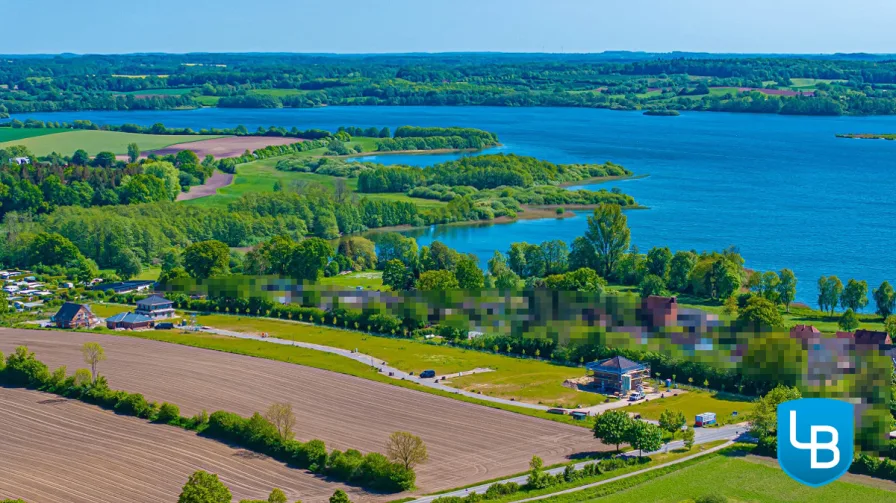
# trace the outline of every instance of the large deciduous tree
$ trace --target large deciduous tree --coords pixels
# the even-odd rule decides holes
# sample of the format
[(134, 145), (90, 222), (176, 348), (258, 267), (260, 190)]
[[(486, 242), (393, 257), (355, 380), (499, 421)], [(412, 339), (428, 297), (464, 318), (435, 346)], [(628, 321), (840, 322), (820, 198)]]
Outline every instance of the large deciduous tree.
[(192, 244), (185, 249), (184, 254), (184, 268), (193, 278), (204, 279), (217, 275), (228, 273), (230, 258), (229, 247), (223, 242), (215, 240), (209, 240)]
[(783, 319), (778, 311), (776, 305), (767, 299), (757, 296), (753, 296), (748, 299), (747, 304), (740, 312), (738, 316), (738, 321), (744, 325), (751, 325), (757, 327), (779, 327), (783, 326)]
[(331, 256), (333, 255), (333, 250), (329, 243), (323, 239), (319, 238), (311, 238), (303, 241), (298, 244), (293, 251), (292, 257), (289, 267), (289, 275), (296, 279), (314, 282), (318, 281), (322, 276)]
[(862, 280), (849, 279), (843, 291), (840, 299), (841, 307), (851, 309), (855, 312), (863, 309), (868, 303), (868, 285), (866, 281)]
[(818, 305), (821, 310), (828, 312), (832, 315), (840, 300), (843, 289), (842, 283), (837, 276), (831, 276), (827, 277), (823, 276), (818, 279)]
[(662, 445), (662, 432), (661, 428), (653, 424), (639, 420), (633, 420), (626, 432), (626, 441), (630, 444), (632, 448), (639, 450), (639, 458), (644, 451), (652, 452), (660, 449)]
[(382, 275), (383, 284), (395, 291), (403, 291), (409, 289), (413, 282), (414, 277), (405, 263), (398, 259), (391, 259), (385, 263)]
[(427, 461), (428, 457), (427, 449), (425, 444), (420, 437), (405, 431), (398, 431), (391, 434), (386, 444), (386, 453), (390, 461), (403, 465), (406, 469), (411, 470), (416, 466)]
[(232, 499), (232, 495), (229, 489), (219, 480), (217, 475), (200, 470), (192, 474), (183, 488), (177, 503), (231, 503)]
[(595, 250), (598, 272), (605, 278), (613, 277), (616, 267), (630, 244), (630, 231), (627, 225), (627, 217), (623, 214), (621, 206), (614, 204), (601, 204), (594, 210), (594, 214), (588, 218), (588, 227), (585, 236)]
[(593, 433), (596, 438), (606, 444), (615, 445), (618, 452), (619, 450), (619, 445), (627, 441), (626, 435), (632, 421), (626, 412), (619, 410), (609, 410), (597, 416), (593, 429)]
[(680, 251), (675, 253), (671, 260), (669, 274), (669, 285), (673, 290), (680, 291), (686, 291), (690, 283), (690, 276), (697, 263), (697, 256), (693, 252), (685, 251)]
[(785, 307), (788, 313), (789, 311), (790, 304), (795, 300), (797, 280), (792, 270), (784, 268), (779, 273), (779, 282), (776, 288), (779, 301), (784, 304)]
[(278, 434), (282, 440), (291, 440), (294, 436), (294, 430), (296, 423), (296, 418), (293, 412), (291, 404), (287, 403), (274, 403), (267, 410), (264, 417), (272, 424), (276, 427)]
[(876, 312), (885, 319), (892, 314), (896, 305), (896, 292), (889, 282), (883, 281), (879, 287), (873, 291), (873, 295), (876, 307)]
[(179, 173), (177, 168), (169, 162), (161, 161), (154, 161), (143, 164), (143, 173), (154, 176), (163, 181), (169, 200), (174, 200), (181, 191), (181, 186), (179, 180)]

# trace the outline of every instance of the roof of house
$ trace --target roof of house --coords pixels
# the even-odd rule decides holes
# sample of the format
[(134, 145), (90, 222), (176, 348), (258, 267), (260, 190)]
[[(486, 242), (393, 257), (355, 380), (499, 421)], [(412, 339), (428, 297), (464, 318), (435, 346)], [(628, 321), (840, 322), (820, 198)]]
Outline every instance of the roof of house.
[(796, 325), (790, 329), (790, 336), (794, 338), (805, 339), (811, 339), (815, 337), (820, 335), (821, 331), (812, 325)]
[(144, 315), (139, 314), (130, 312), (123, 312), (106, 318), (106, 322), (125, 323), (136, 323), (149, 322), (153, 321), (153, 319)]
[(147, 305), (152, 306), (164, 304), (172, 304), (172, 301), (164, 298), (164, 297), (157, 295), (152, 295), (148, 297), (137, 302), (138, 305)]
[(633, 361), (621, 356), (614, 357), (587, 364), (586, 369), (593, 371), (598, 370), (604, 372), (609, 372), (621, 374), (634, 370), (640, 370), (646, 368), (643, 364)]
[(56, 313), (53, 318), (56, 321), (71, 321), (74, 317), (82, 308), (86, 309), (88, 313), (93, 314), (89, 306), (85, 304), (81, 304), (72, 302), (65, 302)]
[(873, 345), (888, 345), (892, 344), (892, 340), (887, 332), (879, 331), (874, 331), (863, 329), (855, 330), (854, 337), (856, 344)]
[(126, 281), (110, 283), (100, 283), (90, 288), (93, 290), (99, 290), (101, 291), (112, 290), (116, 292), (121, 292), (129, 290), (134, 290), (155, 283), (151, 280), (129, 280), (131, 281)]

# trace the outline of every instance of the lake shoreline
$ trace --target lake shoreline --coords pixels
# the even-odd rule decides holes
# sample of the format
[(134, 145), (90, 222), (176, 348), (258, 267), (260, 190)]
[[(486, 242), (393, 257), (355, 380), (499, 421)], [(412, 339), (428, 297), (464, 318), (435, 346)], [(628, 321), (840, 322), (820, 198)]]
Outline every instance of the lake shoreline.
[[(520, 205), (524, 209), (514, 217), (501, 216), (488, 220), (473, 220), (416, 226), (408, 224), (375, 228), (362, 232), (362, 234), (382, 232), (399, 232), (432, 227), (451, 227), (506, 224), (529, 220), (560, 220), (577, 216), (576, 210), (582, 211), (597, 208), (599, 204), (571, 204), (567, 205)], [(624, 207), (623, 210), (648, 210), (648, 207), (637, 204), (632, 206)], [(561, 214), (556, 213), (557, 208), (562, 208), (566, 211)]]
[(848, 134), (838, 134), (834, 135), (838, 138), (851, 139), (861, 139), (882, 140), (886, 140), (891, 141), (896, 140), (896, 134), (877, 134), (852, 133)]
[(423, 156), (428, 155), (484, 152), (489, 149), (502, 146), (502, 144), (499, 144), (481, 149), (470, 148), (468, 149), (443, 149), (421, 150), (408, 150), (386, 151), (374, 151), (332, 156), (322, 156), (325, 157), (339, 159), (343, 159), (363, 157), (369, 157), (385, 155), (419, 155)]

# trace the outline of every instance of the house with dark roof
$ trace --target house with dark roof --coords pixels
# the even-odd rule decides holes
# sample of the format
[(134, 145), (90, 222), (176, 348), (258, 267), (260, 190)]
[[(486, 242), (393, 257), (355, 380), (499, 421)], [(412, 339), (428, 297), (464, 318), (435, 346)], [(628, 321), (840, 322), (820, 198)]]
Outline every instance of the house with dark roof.
[(152, 287), (155, 281), (149, 280), (132, 280), (128, 281), (124, 281), (111, 283), (103, 283), (97, 284), (91, 287), (91, 290), (101, 291), (105, 292), (110, 290), (117, 294), (120, 294), (144, 291)]
[(174, 316), (173, 302), (158, 295), (153, 295), (137, 301), (137, 308), (134, 313), (154, 319), (161, 318), (170, 318)]
[(586, 364), (586, 369), (593, 374), (595, 388), (600, 391), (610, 393), (620, 392), (625, 393), (632, 390), (641, 390), (649, 377), (650, 373), (649, 365), (636, 362), (621, 356), (610, 358)]
[(106, 318), (106, 326), (110, 329), (125, 329), (129, 330), (149, 328), (153, 327), (155, 322), (154, 319), (144, 315), (130, 312), (123, 312)]
[(99, 320), (92, 312), (88, 305), (71, 302), (65, 302), (51, 319), (57, 328), (90, 328), (98, 324)]
[(892, 340), (887, 332), (862, 329), (859, 329), (854, 332), (853, 337), (855, 344), (861, 346), (877, 346), (883, 349), (887, 348), (892, 345)]

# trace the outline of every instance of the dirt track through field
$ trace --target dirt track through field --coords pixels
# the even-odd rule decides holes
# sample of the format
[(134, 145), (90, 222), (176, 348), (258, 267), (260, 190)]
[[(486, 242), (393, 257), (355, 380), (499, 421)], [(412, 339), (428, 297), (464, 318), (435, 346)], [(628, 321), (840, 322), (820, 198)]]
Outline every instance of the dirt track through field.
[(319, 479), (311, 474), (290, 468), (269, 458), (223, 444), (171, 426), (151, 424), (140, 419), (118, 415), (95, 406), (35, 391), (0, 388), (0, 498), (21, 498), (30, 503), (174, 503), (190, 474), (200, 469), (216, 474), (230, 489), (235, 499), (265, 499), (273, 487), (281, 487), (291, 501), (324, 502), (339, 487), (352, 493), (352, 501), (387, 501), (389, 497), (382, 496), (374, 498), (354, 488), (349, 488)]
[(246, 150), (250, 151), (273, 145), (286, 145), (301, 142), (302, 139), (296, 138), (253, 136), (231, 136), (191, 142), (181, 143), (144, 153), (144, 157), (150, 153), (162, 156), (177, 153), (184, 150), (192, 150), (200, 159), (204, 159), (206, 155), (211, 155), (217, 159), (241, 156)]
[(218, 189), (226, 186), (230, 184), (234, 178), (234, 174), (224, 173), (216, 170), (205, 182), (204, 184), (190, 187), (189, 192), (180, 192), (177, 196), (176, 200), (180, 201), (187, 200), (191, 200), (216, 194)]
[(52, 368), (67, 364), (70, 373), (84, 366), (79, 349), (84, 342), (96, 341), (104, 346), (109, 360), (100, 364), (100, 373), (107, 376), (113, 388), (143, 393), (149, 401), (168, 401), (179, 405), (183, 415), (192, 415), (205, 408), (210, 412), (222, 409), (245, 415), (264, 410), (273, 402), (290, 402), (297, 414), (297, 439), (321, 438), (331, 448), (382, 452), (385, 440), (393, 431), (406, 430), (420, 436), (428, 445), (430, 461), (417, 469), (417, 485), (426, 493), (526, 471), (531, 456), (538, 455), (548, 464), (566, 461), (575, 453), (607, 449), (595, 441), (587, 429), (534, 418), (350, 376), (292, 364), (153, 341), (97, 334), (1, 329), (0, 350), (8, 354), (15, 346), (25, 345)]

